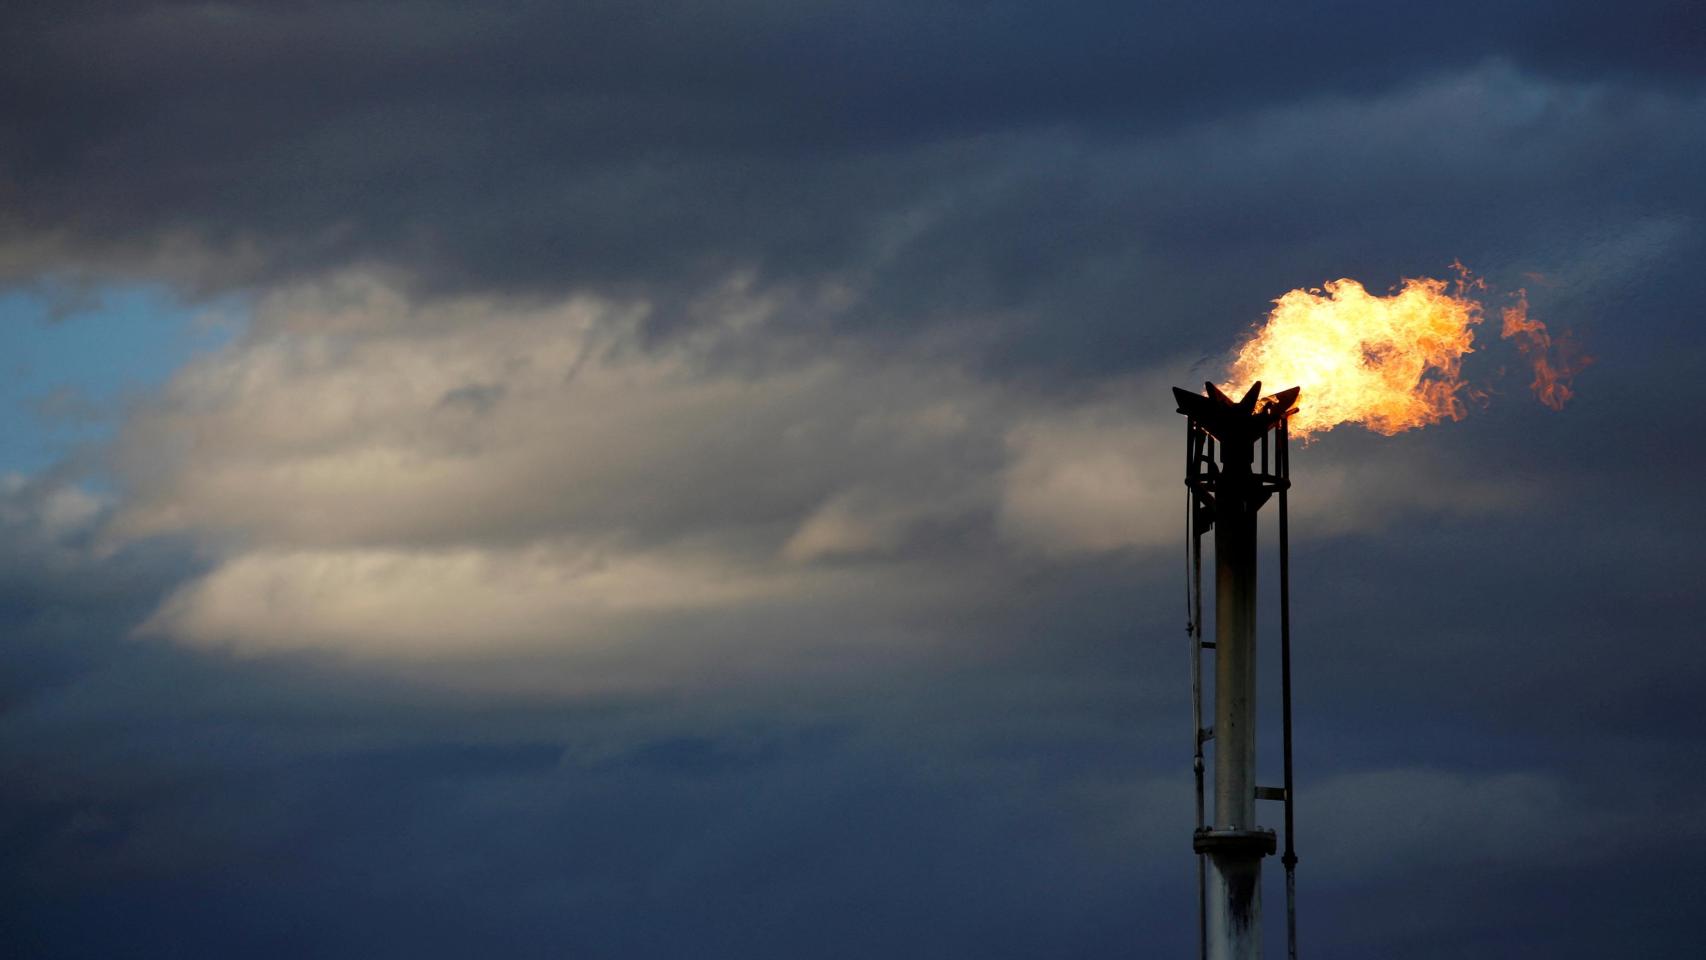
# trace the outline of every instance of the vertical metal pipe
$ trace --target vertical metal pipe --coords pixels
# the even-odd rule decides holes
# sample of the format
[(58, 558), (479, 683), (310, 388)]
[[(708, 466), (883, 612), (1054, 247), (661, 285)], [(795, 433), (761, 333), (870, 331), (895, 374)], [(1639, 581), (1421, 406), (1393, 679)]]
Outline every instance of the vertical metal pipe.
[(1261, 893), (1260, 886), (1260, 858), (1215, 854), (1209, 857), (1211, 864), (1208, 921), (1207, 954), (1210, 960), (1259, 960), (1261, 953), (1260, 920)]
[[(1255, 831), (1255, 786), (1257, 522), (1261, 491), (1251, 470), (1254, 444), (1221, 443), (1221, 474), (1216, 489), (1215, 546), (1216, 592), (1215, 807), (1213, 826), (1216, 831)], [(1260, 854), (1245, 846), (1212, 852), (1209, 934), (1209, 957), (1213, 960), (1256, 960), (1260, 954)]]
[(1248, 486), (1249, 471), (1246, 463), (1243, 478), (1234, 478), (1228, 469), (1220, 488), (1214, 532), (1216, 585), (1215, 826), (1222, 829), (1250, 829), (1254, 827), (1255, 791), (1255, 722), (1256, 514), (1249, 507), (1247, 493), (1236, 488)]
[(1291, 657), (1288, 503), (1289, 473), (1289, 422), (1282, 419), (1276, 429), (1276, 458), (1279, 481), (1277, 496), (1279, 552), (1282, 725), (1285, 846), (1281, 862), (1285, 873), (1286, 904), (1287, 953), (1289, 960), (1296, 960), (1297, 950), (1295, 895), (1295, 868), (1297, 861), (1294, 843), (1294, 816), (1295, 788), (1293, 775)]
[[(1193, 726), (1193, 761), (1196, 826), (1199, 830), (1205, 823), (1204, 763), (1202, 717), (1202, 671), (1201, 666), (1203, 625), (1201, 592), (1202, 554), (1202, 531), (1197, 527), (1198, 513), (1197, 498), (1199, 491), (1189, 486), (1187, 493), (1188, 582)], [(1199, 854), (1197, 860), (1198, 927), (1199, 960), (1207, 959), (1207, 869), (1206, 856)], [(1187, 481), (1194, 481), (1198, 476), (1203, 447), (1207, 435), (1192, 421), (1187, 421), (1188, 438)]]

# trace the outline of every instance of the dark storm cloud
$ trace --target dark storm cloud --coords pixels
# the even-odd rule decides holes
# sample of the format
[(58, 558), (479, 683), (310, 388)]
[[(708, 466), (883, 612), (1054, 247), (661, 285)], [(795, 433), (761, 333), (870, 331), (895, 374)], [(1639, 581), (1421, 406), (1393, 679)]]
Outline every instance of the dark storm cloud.
[[(237, 952), (260, 956), (439, 956), (478, 950), (499, 956), (910, 956), (965, 952), (1007, 957), (1190, 950), (1189, 790), (1180, 727), (1185, 690), (1175, 663), (1173, 562), (1034, 568), (969, 617), (981, 651), (926, 659), (898, 677), (875, 670), (742, 700), (568, 702), (467, 696), (302, 662), (220, 661), (157, 645), (111, 644), (82, 675), (9, 714), (0, 748), (9, 777), (0, 801), (6, 863), (0, 937), (28, 957)], [(1353, 551), (1324, 569), (1321, 556), (1304, 557), (1308, 607), (1331, 595), (1342, 619), (1301, 621), (1310, 709), (1305, 712), (1304, 931), (1319, 951), (1427, 957), (1443, 944), (1471, 958), (1508, 955), (1510, 942), (1547, 945), (1558, 956), (1596, 956), (1638, 922), (1637, 944), (1661, 952), (1681, 942), (1682, 918), (1652, 911), (1644, 886), (1604, 881), (1701, 848), (1648, 797), (1622, 789), (1655, 781), (1625, 739), (1563, 747), (1552, 732), (1484, 713), (1429, 746), (1427, 724), (1386, 722), (1397, 692), (1400, 711), (1484, 709), (1498, 692), (1451, 691), (1466, 645), (1436, 635), (1456, 611), (1399, 618), (1346, 603), (1360, 591), (1343, 574), (1368, 565)], [(1426, 600), (1427, 577), (1405, 576), (1408, 587), (1366, 597), (1372, 606)], [(1405, 651), (1403, 681), (1389, 668), (1353, 684), (1345, 674)], [(1517, 650), (1470, 657), (1495, 675), (1515, 665)], [(1698, 767), (1674, 771), (1676, 796), (1698, 792)], [(1573, 943), (1555, 943), (1558, 910), (1575, 914)], [(1577, 640), (1547, 634), (1528, 638), (1579, 656)], [(1352, 695), (1384, 699), (1378, 708), (1345, 705)], [(1558, 563), (1532, 573), (1542, 581), (1568, 571)], [(1675, 883), (1697, 883), (1697, 871), (1676, 869)]]
[[(157, 265), (163, 239), (177, 246), (179, 275), (208, 286), (308, 272), (355, 260), (400, 266), (428, 286), (545, 292), (575, 287), (688, 287), (748, 266), (768, 279), (844, 278), (880, 293), (864, 318), (917, 326), (921, 312), (1084, 316), (1113, 347), (1149, 346), (1118, 325), (1151, 283), (1169, 308), (1201, 300), (1164, 289), (1180, 273), (1226, 274), (1254, 246), (1301, 239), (1313, 252), (1364, 247), (1366, 237), (1341, 225), (1360, 214), (1424, 235), (1398, 261), (1409, 271), (1510, 240), (1459, 236), (1462, 209), (1418, 209), (1405, 158), (1446, 175), (1506, 148), (1482, 141), (1461, 156), (1428, 142), (1393, 143), (1392, 131), (1347, 129), (1270, 131), (1250, 156), (1234, 138), (1149, 158), (1120, 148), (1301, 100), (1377, 97), (1485, 62), (1500, 62), (1535, 82), (1607, 84), (1606, 105), (1698, 90), (1700, 14), (1687, 4), (1435, 8), (1402, 22), (1362, 6), (1139, 9), (1130, 5), (915, 4), (234, 4), (13, 7), (4, 54), (6, 229), (13, 275), (62, 263)], [(1629, 207), (1655, 205), (1643, 169), (1676, 160), (1685, 145), (1632, 141), (1605, 159), (1634, 169), (1555, 169), (1546, 156), (1576, 157), (1539, 115), (1533, 157), (1512, 157), (1511, 190), (1455, 190), (1458, 204), (1524, 219), (1544, 195), (1593, 193), (1585, 180), (1615, 177)], [(1234, 303), (1315, 278), (1306, 257), (1283, 269), (1259, 268)], [(1454, 133), (1442, 114), (1444, 138), (1512, 135), (1508, 117)], [(1601, 122), (1553, 104), (1566, 123)], [(1460, 103), (1470, 113), (1503, 106)]]
[[(149, 582), (118, 593), (109, 616), (79, 620), (53, 639), (84, 662), (9, 704), (0, 729), (0, 760), (9, 774), (0, 790), (0, 939), (13, 954), (38, 957), (237, 951), (259, 956), (402, 956), (483, 950), (506, 956), (727, 954), (848, 956), (969, 947), (991, 956), (1032, 956), (1066, 944), (1097, 953), (1141, 936), (1124, 904), (1149, 892), (1178, 899), (1127, 854), (1099, 843), (1105, 831), (1129, 832), (1127, 807), (1156, 812), (1178, 786), (1123, 790), (1129, 739), (1107, 733), (1132, 717), (1125, 692), (1112, 684), (1038, 683), (1032, 672), (1061, 648), (1038, 644), (1048, 594), (1072, 604), (1120, 591), (1120, 584), (1044, 575), (1005, 627), (995, 615), (982, 624), (987, 641), (1019, 651), (1028, 668), (928, 669), (896, 682), (864, 669), (780, 698), (568, 702), (468, 695), (307, 661), (231, 661), (126, 638), (124, 624), (185, 567), (154, 558)], [(62, 595), (90, 607), (88, 582), (117, 577), (125, 562), (79, 554), (6, 589), (28, 594), (40, 620), (68, 614)], [(1104, 646), (1121, 622), (1081, 618), (1064, 646), (1108, 665), (1132, 663), (1134, 650)], [(12, 678), (37, 655), (11, 621), (0, 654)], [(1059, 896), (1034, 898), (1037, 877)], [(867, 707), (874, 697), (890, 705), (878, 718)], [(989, 723), (1017, 710), (1025, 722)]]
[(48, 692), (72, 683), (111, 652), (107, 643), (93, 638), (122, 636), (139, 612), (158, 603), (162, 592), (195, 567), (183, 552), (161, 542), (97, 557), (94, 532), (111, 506), (52, 473), (30, 479), (13, 474), (0, 476), (0, 628), (4, 632), (6, 667), (0, 674), (0, 715), (21, 709)]

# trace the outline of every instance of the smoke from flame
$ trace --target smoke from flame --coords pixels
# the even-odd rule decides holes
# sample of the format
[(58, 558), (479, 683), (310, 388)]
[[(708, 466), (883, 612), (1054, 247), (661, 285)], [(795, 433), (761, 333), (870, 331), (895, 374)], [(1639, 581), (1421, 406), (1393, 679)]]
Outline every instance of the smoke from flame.
[[(1291, 432), (1300, 436), (1323, 432), (1343, 423), (1359, 423), (1376, 432), (1389, 435), (1466, 415), (1464, 398), (1472, 393), (1462, 374), (1462, 358), (1473, 351), (1474, 327), (1483, 320), (1483, 305), (1472, 295), (1486, 286), (1462, 270), (1456, 283), (1428, 278), (1407, 279), (1389, 296), (1372, 295), (1354, 279), (1326, 282), (1320, 290), (1294, 289), (1277, 299), (1265, 325), (1240, 348), (1229, 372), (1225, 392), (1238, 397), (1255, 380), (1274, 388), (1301, 386), (1299, 410), (1291, 419)], [(1503, 310), (1503, 334), (1535, 368), (1534, 392), (1542, 401), (1557, 409), (1573, 395), (1568, 380), (1587, 363), (1566, 340), (1555, 344), (1542, 323), (1528, 317), (1526, 299), (1519, 290), (1516, 305)]]

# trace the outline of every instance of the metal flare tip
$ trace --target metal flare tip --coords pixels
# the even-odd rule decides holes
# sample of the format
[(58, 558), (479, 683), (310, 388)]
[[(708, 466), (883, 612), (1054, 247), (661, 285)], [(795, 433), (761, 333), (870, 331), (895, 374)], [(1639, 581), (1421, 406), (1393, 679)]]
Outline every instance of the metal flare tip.
[(1224, 393), (1212, 382), (1205, 382), (1205, 393), (1198, 393), (1175, 387), (1173, 391), (1178, 404), (1178, 412), (1189, 417), (1223, 444), (1252, 443), (1273, 426), (1296, 411), (1296, 401), (1300, 393), (1300, 387), (1292, 387), (1266, 397), (1261, 396), (1261, 382), (1257, 381), (1251, 385), (1242, 398), (1236, 401)]

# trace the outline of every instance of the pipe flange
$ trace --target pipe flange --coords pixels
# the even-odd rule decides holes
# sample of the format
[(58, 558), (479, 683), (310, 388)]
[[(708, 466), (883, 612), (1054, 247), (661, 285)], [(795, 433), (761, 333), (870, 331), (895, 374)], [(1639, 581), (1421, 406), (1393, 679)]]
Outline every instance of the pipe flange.
[(1193, 848), (1196, 853), (1256, 859), (1275, 853), (1277, 848), (1275, 831), (1266, 829), (1221, 829), (1206, 827), (1195, 830), (1193, 837)]

